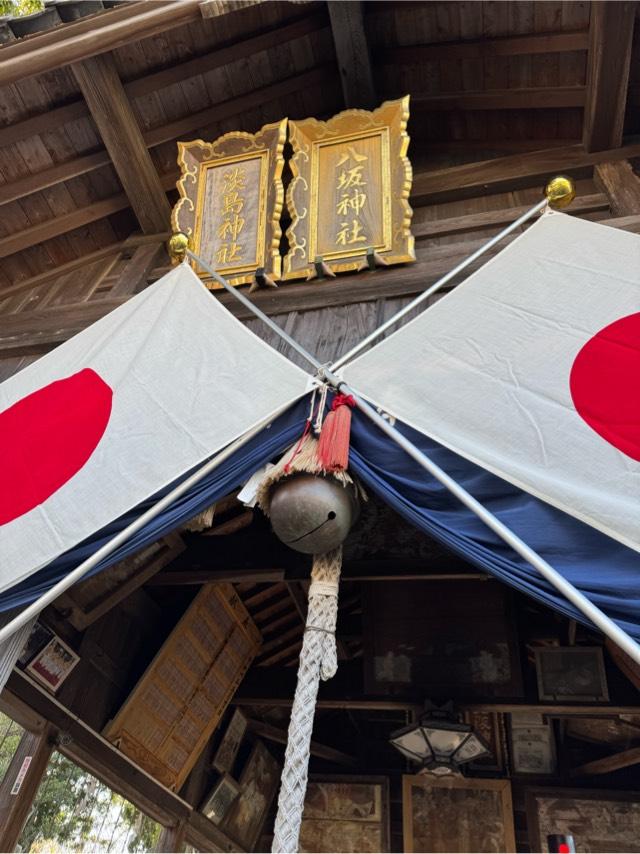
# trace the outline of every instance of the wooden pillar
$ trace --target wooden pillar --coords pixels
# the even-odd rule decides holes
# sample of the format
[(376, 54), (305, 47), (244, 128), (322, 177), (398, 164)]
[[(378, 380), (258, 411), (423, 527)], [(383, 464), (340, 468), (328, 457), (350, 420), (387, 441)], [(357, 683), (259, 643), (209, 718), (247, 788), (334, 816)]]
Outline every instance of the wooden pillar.
[(377, 101), (372, 68), (364, 23), (363, 4), (358, 0), (347, 2), (331, 0), (327, 3), (337, 60), (341, 78), (345, 104), (346, 108), (374, 109)]
[(184, 848), (186, 832), (186, 821), (179, 821), (176, 825), (169, 827), (164, 827), (162, 831), (155, 849), (158, 852), (181, 852)]
[(583, 145), (587, 152), (606, 150), (621, 146), (628, 87), (636, 4), (632, 2), (605, 2), (599, 0), (591, 3), (590, 45), (588, 54), (587, 87), (583, 127)]
[(20, 742), (0, 787), (0, 851), (7, 852), (14, 851), (19, 837), (25, 823), (54, 747), (54, 730), (48, 725), (40, 733), (25, 732)]

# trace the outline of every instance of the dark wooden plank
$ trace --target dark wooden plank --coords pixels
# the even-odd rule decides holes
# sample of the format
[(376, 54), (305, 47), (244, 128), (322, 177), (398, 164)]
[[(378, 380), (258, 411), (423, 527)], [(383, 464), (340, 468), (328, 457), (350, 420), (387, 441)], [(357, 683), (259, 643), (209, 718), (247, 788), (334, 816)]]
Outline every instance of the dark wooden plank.
[(546, 180), (558, 173), (568, 173), (574, 177), (590, 175), (592, 167), (599, 163), (627, 159), (640, 156), (640, 143), (620, 148), (596, 152), (586, 152), (581, 145), (569, 146), (565, 148), (554, 148), (519, 154), (432, 171), (417, 173), (414, 177), (411, 199), (413, 205), (428, 204), (467, 198), (477, 195), (514, 190), (537, 185), (543, 186)]
[(594, 170), (594, 178), (596, 185), (609, 199), (612, 214), (617, 217), (640, 214), (640, 178), (634, 171), (629, 161), (622, 161), (602, 163), (597, 165)]
[(420, 64), (431, 61), (441, 61), (466, 60), (510, 56), (530, 55), (579, 51), (587, 51), (589, 44), (589, 35), (587, 30), (578, 30), (559, 33), (539, 33), (454, 42), (444, 42), (386, 48), (376, 52), (376, 60), (384, 64)]
[(603, 758), (591, 761), (571, 770), (571, 776), (583, 776), (598, 775), (612, 773), (626, 767), (640, 763), (640, 747), (634, 747)]
[(0, 786), (0, 851), (15, 851), (18, 839), (28, 816), (54, 747), (54, 731), (49, 725), (41, 733), (24, 732)]
[(159, 852), (181, 852), (184, 848), (187, 826), (186, 821), (179, 821), (175, 825), (163, 828), (158, 840), (154, 847), (154, 851)]
[[(334, 748), (319, 743), (311, 740), (310, 750), (311, 754), (337, 764), (349, 767), (357, 766), (357, 759), (352, 756)], [(287, 731), (279, 728), (267, 723), (253, 719), (249, 719), (248, 724), (248, 729), (260, 737), (273, 742), (286, 745), (288, 740)]]
[[(380, 268), (374, 272), (343, 276), (329, 282), (290, 283), (275, 290), (260, 290), (252, 296), (253, 302), (270, 316), (296, 311), (304, 311), (369, 302), (385, 298), (411, 296), (419, 293), (485, 243), (485, 240), (474, 240), (437, 247), (428, 247), (418, 244), (417, 263), (397, 268)], [(69, 338), (126, 300), (122, 297), (55, 307), (43, 312), (33, 311), (10, 315), (3, 319), (3, 333), (0, 339), (0, 356), (5, 357), (43, 351)], [(231, 294), (215, 292), (215, 296), (239, 319), (246, 320), (253, 317), (249, 309), (236, 302)], [(608, 219), (607, 225), (640, 234), (640, 215)], [(467, 276), (515, 238), (508, 237), (467, 268), (460, 278)], [(153, 279), (163, 275), (170, 269), (162, 267), (152, 272)]]
[(0, 87), (43, 72), (107, 52), (130, 42), (149, 37), (200, 18), (199, 0), (178, 0), (171, 2), (157, 0), (152, 3), (126, 3), (99, 16), (52, 29), (28, 39), (21, 39), (12, 44), (3, 46), (3, 62), (0, 68)]
[(632, 48), (636, 2), (605, 2), (597, 0), (591, 4), (590, 40), (587, 75), (587, 91), (583, 127), (583, 143), (586, 150), (590, 152), (615, 148), (621, 144), (622, 139)]
[(437, 94), (412, 94), (411, 105), (414, 111), (491, 110), (552, 109), (574, 107), (583, 107), (585, 103), (586, 89), (582, 86), (564, 86), (560, 87), (533, 87), (517, 89), (497, 89), (478, 91), (466, 91)]
[(377, 104), (377, 99), (367, 40), (364, 25), (362, 2), (356, 0), (346, 3), (341, 0), (329, 0), (328, 7), (332, 33), (342, 85), (345, 107), (350, 108), (373, 109)]
[(35, 173), (7, 184), (0, 186), (0, 204), (4, 204), (45, 189), (67, 180), (92, 171), (110, 163), (108, 151), (104, 150), (89, 155), (85, 155), (59, 164), (53, 167)]
[(73, 72), (104, 142), (107, 150), (142, 229), (146, 233), (155, 233), (163, 230), (169, 226), (171, 210), (166, 195), (119, 77), (112, 57), (103, 55), (92, 57), (72, 66)]
[(165, 253), (164, 243), (150, 243), (136, 248), (130, 260), (112, 286), (109, 292), (110, 297), (119, 297), (133, 294), (145, 287), (147, 283), (147, 276)]

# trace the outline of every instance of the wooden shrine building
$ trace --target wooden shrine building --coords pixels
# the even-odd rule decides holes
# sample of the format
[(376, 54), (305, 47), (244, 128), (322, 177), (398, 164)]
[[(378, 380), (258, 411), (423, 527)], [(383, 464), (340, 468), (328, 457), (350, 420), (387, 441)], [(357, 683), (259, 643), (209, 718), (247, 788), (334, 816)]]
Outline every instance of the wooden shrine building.
[[(559, 173), (573, 177), (578, 192), (568, 214), (640, 234), (640, 3), (578, 0), (443, 2), (255, 2), (251, 0), (164, 0), (156, 2), (61, 2), (30, 18), (0, 18), (0, 380), (5, 380), (149, 286), (172, 268), (166, 246), (178, 197), (178, 142), (211, 141), (234, 130), (255, 134), (267, 124), (333, 116), (410, 96), (411, 227), (416, 261), (293, 280), (281, 275), (278, 288), (251, 287), (250, 299), (324, 363), (335, 359), (539, 200), (546, 181)], [(604, 637), (502, 584), (410, 526), (381, 501), (371, 495), (345, 544), (338, 624), (339, 673), (319, 690), (301, 851), (545, 851), (550, 833), (573, 833), (579, 851), (640, 851), (640, 669)], [(310, 560), (280, 544), (262, 513), (239, 502), (235, 491), (216, 503), (208, 518), (175, 531), (112, 568), (73, 587), (39, 616), (40, 634), (60, 639), (73, 657), (74, 667), (55, 689), (37, 679), (26, 657), (16, 666), (0, 696), (0, 711), (25, 730), (0, 782), (0, 851), (15, 851), (52, 757), (61, 754), (162, 826), (154, 850), (270, 851), (278, 785), (305, 621)], [(490, 749), (450, 784), (457, 797), (443, 800), (388, 741), (391, 733), (415, 721), (426, 701), (453, 702), (456, 712)], [(226, 292), (211, 295), (274, 347), (298, 359)], [(285, 204), (278, 213), (284, 232), (292, 219)], [(285, 144), (284, 185), (293, 180)]]

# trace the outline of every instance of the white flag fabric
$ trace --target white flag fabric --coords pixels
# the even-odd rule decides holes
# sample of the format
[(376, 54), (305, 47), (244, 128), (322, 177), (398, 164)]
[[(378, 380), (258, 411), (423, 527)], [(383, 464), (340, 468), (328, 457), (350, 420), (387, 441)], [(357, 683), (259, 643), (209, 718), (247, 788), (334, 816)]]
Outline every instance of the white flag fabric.
[(2, 487), (0, 491), (0, 591), (9, 588), (158, 491), (306, 391), (307, 375), (249, 331), (212, 297), (189, 267), (182, 264), (162, 279), (15, 376), (0, 385), (0, 447)]
[(640, 236), (557, 213), (548, 213), (447, 296), (343, 369), (343, 376), (353, 388), (390, 413), (455, 452), (635, 549), (640, 551)]

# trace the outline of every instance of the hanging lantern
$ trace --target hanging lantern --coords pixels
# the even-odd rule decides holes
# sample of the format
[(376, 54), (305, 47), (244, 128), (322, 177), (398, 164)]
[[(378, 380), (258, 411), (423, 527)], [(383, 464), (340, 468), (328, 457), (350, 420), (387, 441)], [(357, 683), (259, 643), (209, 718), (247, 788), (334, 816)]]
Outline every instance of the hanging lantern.
[(420, 772), (440, 777), (458, 773), (461, 765), (490, 753), (487, 747), (469, 725), (459, 722), (453, 714), (451, 704), (439, 709), (428, 702), (419, 722), (392, 733), (390, 743), (411, 761), (421, 764)]

